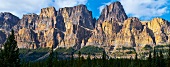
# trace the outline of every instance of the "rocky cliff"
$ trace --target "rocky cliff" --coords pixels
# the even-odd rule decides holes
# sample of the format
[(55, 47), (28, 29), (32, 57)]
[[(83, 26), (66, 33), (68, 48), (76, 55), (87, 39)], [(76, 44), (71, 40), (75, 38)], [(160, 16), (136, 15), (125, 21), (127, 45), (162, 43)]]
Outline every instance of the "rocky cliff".
[(98, 23), (102, 23), (104, 21), (114, 20), (116, 22), (124, 22), (124, 20), (126, 20), (128, 18), (123, 8), (123, 7), (120, 2), (116, 1), (118, 2), (111, 3), (111, 4), (106, 6), (102, 11), (100, 16), (98, 20)]
[(56, 48), (61, 47), (65, 47), (67, 48), (72, 47), (76, 49), (79, 49), (85, 46), (92, 45), (106, 48), (106, 50), (111, 51), (111, 47), (113, 47), (118, 48), (123, 46), (126, 47), (143, 47), (146, 45), (152, 45), (150, 46), (166, 44), (170, 42), (170, 23), (164, 19), (160, 18), (155, 18), (152, 20), (147, 22), (143, 22), (138, 19), (139, 18), (133, 17), (128, 18), (120, 2), (114, 2), (104, 8), (100, 16), (97, 20), (93, 19), (92, 12), (88, 10), (86, 6), (84, 5), (77, 5), (79, 6), (60, 8), (58, 11), (53, 7), (42, 8), (40, 14), (38, 15), (33, 13), (31, 14), (26, 14), (20, 19), (10, 13), (0, 13), (0, 44), (3, 44), (5, 41), (10, 29), (14, 29), (19, 48), (26, 48), (35, 49), (41, 47), (50, 47), (54, 46)]

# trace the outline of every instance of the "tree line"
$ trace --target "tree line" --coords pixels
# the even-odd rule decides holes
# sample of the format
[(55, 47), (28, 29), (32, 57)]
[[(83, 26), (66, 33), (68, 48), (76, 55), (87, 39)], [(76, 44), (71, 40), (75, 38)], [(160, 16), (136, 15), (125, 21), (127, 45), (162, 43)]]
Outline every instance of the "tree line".
[(150, 67), (170, 67), (170, 47), (168, 55), (169, 54), (167, 58), (164, 58), (162, 51), (156, 52), (154, 48), (153, 52), (149, 52), (149, 58), (148, 56), (147, 60), (138, 59), (138, 55), (137, 52), (135, 58), (128, 58), (130, 59), (122, 58), (110, 58), (107, 56), (105, 51), (103, 51), (102, 56), (101, 58), (91, 58), (91, 56), (89, 52), (87, 59), (83, 57), (81, 52), (79, 50), (78, 54), (78, 58), (74, 58), (73, 53), (71, 55), (71, 59), (59, 60), (58, 53), (53, 51), (53, 48), (51, 48), (50, 53), (48, 57), (48, 58), (43, 61), (26, 62), (21, 60), (20, 61), (19, 54), (19, 50), (17, 46), (17, 42), (15, 40), (14, 31), (12, 30), (10, 35), (7, 39), (7, 40), (3, 45), (0, 50), (0, 67)]

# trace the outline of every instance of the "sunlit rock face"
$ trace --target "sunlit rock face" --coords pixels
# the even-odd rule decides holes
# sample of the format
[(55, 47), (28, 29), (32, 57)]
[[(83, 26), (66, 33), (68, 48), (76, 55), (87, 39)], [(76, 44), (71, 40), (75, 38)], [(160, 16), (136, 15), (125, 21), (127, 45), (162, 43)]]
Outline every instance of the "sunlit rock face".
[(135, 17), (132, 17), (128, 18), (120, 2), (114, 2), (107, 6), (102, 10), (101, 14), (98, 19), (93, 18), (91, 10), (90, 12), (85, 5), (78, 5), (73, 7), (69, 7), (61, 8), (57, 10), (53, 7), (42, 8), (40, 14), (33, 14), (35, 13), (28, 14), (24, 14), (22, 18), (20, 19), (10, 13), (4, 12), (6, 13), (0, 13), (0, 44), (3, 44), (8, 36), (11, 29), (14, 29), (15, 33), (16, 40), (19, 48), (27, 48), (31, 49), (52, 47), (56, 48), (61, 47), (65, 47), (67, 48), (72, 47), (76, 49), (79, 49), (85, 46), (91, 45), (110, 49), (110, 47), (116, 47), (114, 48), (125, 47), (132, 47), (141, 48), (145, 46), (145, 45), (149, 45), (153, 46), (156, 45), (160, 45), (170, 43), (170, 26), (169, 22), (161, 18), (154, 18), (150, 21), (148, 21), (144, 22)]
[(20, 48), (29, 48), (34, 49), (32, 48), (37, 48), (37, 45), (36, 36), (37, 38), (36, 33), (31, 29), (23, 28), (19, 30), (17, 36), (17, 40), (16, 38), (19, 49)]
[[(39, 15), (35, 14), (26, 14), (22, 16), (24, 17), (20, 20), (18, 22), (13, 28), (16, 30), (17, 34), (17, 41), (19, 45), (20, 48), (30, 48), (34, 49), (40, 47), (53, 47), (51, 46), (58, 47), (70, 47), (81, 48), (82, 41), (85, 41), (82, 43), (86, 43), (88, 39), (91, 35), (94, 28), (94, 20), (92, 16), (92, 12), (88, 10), (86, 6), (84, 5), (77, 5), (79, 6), (60, 8), (57, 12), (54, 7), (50, 7), (44, 8), (41, 9), (41, 13)], [(82, 47), (84, 46), (86, 45), (82, 45)]]
[(155, 42), (157, 45), (162, 44), (168, 42), (170, 41), (168, 41), (169, 37), (169, 31), (170, 33), (169, 28), (169, 26), (170, 24), (168, 23), (169, 22), (161, 18), (155, 18), (153, 19), (149, 22), (148, 23), (148, 27), (152, 32), (153, 34), (150, 36), (154, 37)]
[(138, 36), (138, 33), (139, 35), (142, 30), (142, 25), (138, 18), (133, 17), (131, 18), (127, 18), (129, 19), (125, 20), (122, 28), (118, 34), (117, 34), (115, 43), (117, 44), (115, 45), (119, 45), (132, 47), (136, 46), (135, 40), (135, 36)]

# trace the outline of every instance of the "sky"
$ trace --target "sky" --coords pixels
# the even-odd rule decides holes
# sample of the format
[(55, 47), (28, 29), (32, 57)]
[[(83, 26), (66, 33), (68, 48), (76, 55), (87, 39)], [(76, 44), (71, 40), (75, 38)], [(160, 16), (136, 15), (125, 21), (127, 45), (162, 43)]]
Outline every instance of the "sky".
[(150, 20), (155, 17), (160, 17), (165, 19), (169, 21), (170, 21), (170, 1), (168, 0), (0, 0), (0, 12), (10, 12), (15, 15), (21, 18), (22, 18), (23, 14), (34, 13), (39, 14), (41, 9), (44, 8), (51, 6), (54, 6), (56, 9), (57, 11), (59, 8), (68, 7), (72, 7), (77, 5), (82, 4), (86, 5), (89, 10), (92, 11), (93, 15), (93, 17), (97, 18), (99, 17), (102, 10), (105, 6), (110, 4), (116, 1), (120, 1), (123, 6), (125, 11), (129, 18), (130, 17), (137, 17), (141, 19), (142, 20)]

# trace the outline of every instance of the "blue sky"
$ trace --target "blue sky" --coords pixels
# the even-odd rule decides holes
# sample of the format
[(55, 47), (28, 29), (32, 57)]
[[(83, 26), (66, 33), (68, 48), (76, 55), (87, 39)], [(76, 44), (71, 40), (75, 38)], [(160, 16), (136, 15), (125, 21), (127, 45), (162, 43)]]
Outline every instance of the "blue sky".
[(87, 4), (86, 2), (86, 6), (87, 6), (89, 10), (93, 11), (93, 16), (97, 18), (97, 16), (98, 18), (100, 14), (100, 10), (99, 7), (106, 4), (103, 3), (107, 3), (111, 1), (109, 0), (88, 0)]
[(113, 2), (118, 1), (120, 1), (122, 4), (125, 10), (126, 14), (130, 17), (137, 17), (141, 19), (142, 20), (150, 20), (155, 17), (160, 17), (170, 21), (170, 1), (168, 0), (0, 0), (0, 12), (10, 12), (17, 16), (19, 16), (21, 19), (23, 14), (31, 13), (35, 13), (39, 14), (42, 7), (43, 8), (51, 6), (54, 6), (56, 9), (57, 10), (60, 8), (66, 7), (70, 7), (75, 6), (79, 4), (85, 4), (89, 10), (91, 10), (93, 13), (93, 17), (94, 17), (98, 18), (102, 9), (107, 5), (108, 5)]

